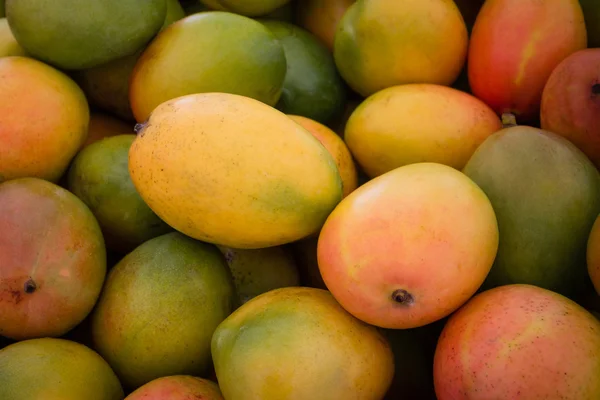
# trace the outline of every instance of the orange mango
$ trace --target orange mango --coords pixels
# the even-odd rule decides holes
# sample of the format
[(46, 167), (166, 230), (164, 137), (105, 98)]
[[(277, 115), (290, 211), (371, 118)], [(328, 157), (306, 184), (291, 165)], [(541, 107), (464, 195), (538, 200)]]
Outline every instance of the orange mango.
[(586, 47), (586, 30), (583, 13), (578, 0), (487, 0), (481, 9), (474, 24), (469, 47), (468, 62), (468, 76), (472, 92), (490, 106), (499, 114), (512, 113), (526, 121), (537, 118), (543, 89), (546, 82), (555, 67), (570, 54)]

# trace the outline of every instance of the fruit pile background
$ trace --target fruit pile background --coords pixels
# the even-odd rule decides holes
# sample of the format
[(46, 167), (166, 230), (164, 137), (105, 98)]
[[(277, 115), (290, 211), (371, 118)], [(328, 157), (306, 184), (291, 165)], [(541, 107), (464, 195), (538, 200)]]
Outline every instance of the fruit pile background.
[(198, 398), (209, 400), (600, 399), (600, 0), (0, 0), (0, 400), (180, 400)]

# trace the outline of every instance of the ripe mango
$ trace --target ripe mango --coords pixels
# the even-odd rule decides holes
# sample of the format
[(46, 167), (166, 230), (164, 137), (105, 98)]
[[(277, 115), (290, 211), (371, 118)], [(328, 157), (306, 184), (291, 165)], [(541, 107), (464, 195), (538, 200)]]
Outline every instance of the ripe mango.
[(342, 181), (333, 158), (315, 137), (284, 114), (257, 100), (238, 95), (222, 93), (206, 93), (185, 96), (168, 101), (157, 107), (139, 133), (130, 150), (129, 157), (129, 170), (135, 186), (143, 199), (160, 218), (179, 231), (197, 239), (230, 247), (245, 249), (275, 246), (291, 242), (316, 233), (342, 196)]

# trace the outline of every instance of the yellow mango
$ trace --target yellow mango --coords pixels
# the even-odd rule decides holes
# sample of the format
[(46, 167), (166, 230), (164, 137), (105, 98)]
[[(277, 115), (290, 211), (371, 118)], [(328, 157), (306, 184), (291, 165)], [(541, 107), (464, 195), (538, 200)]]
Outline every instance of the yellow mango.
[(132, 145), (129, 155), (129, 168), (132, 180), (141, 196), (160, 218), (179, 231), (196, 239), (235, 248), (259, 248), (285, 244), (318, 232), (328, 215), (342, 198), (342, 181), (334, 160), (325, 147), (310, 133), (283, 113), (257, 100), (245, 96), (223, 93), (204, 93), (183, 96), (163, 103), (156, 108)]

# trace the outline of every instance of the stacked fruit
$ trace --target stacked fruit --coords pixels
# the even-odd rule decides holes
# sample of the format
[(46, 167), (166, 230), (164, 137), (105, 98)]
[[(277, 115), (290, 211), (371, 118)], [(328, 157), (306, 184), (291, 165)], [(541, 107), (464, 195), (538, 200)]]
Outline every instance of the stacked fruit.
[(596, 400), (600, 399), (600, 235), (600, 3), (595, 0), (149, 0), (0, 0), (0, 71), (0, 399), (122, 400), (203, 398), (212, 400), (389, 399), (555, 399)]

